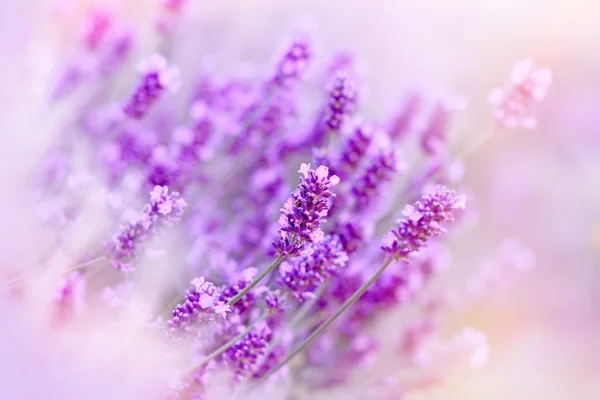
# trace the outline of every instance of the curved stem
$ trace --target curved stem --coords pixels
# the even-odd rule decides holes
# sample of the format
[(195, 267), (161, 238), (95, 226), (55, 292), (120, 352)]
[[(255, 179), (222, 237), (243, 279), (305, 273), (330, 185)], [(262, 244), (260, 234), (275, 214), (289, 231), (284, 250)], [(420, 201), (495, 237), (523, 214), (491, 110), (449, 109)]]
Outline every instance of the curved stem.
[(96, 258), (95, 258), (85, 262), (77, 265), (63, 272), (66, 274), (82, 269), (88, 266), (104, 260), (108, 258), (105, 256), (101, 256)]
[[(95, 263), (106, 259), (106, 256), (101, 256), (85, 262), (77, 265), (66, 270), (61, 272), (65, 275), (70, 273), (84, 268)], [(28, 276), (25, 274), (14, 278), (6, 282), (9, 288), (16, 284), (20, 282)]]
[(351, 297), (347, 299), (337, 311), (316, 329), (288, 356), (261, 379), (257, 384), (258, 385), (266, 380), (280, 369), (301, 352), (319, 336), (348, 308), (361, 297), (372, 284), (377, 280), (392, 261), (392, 259), (388, 259), (376, 272), (373, 276), (358, 289)]
[[(454, 159), (456, 161), (464, 161), (495, 134), (497, 130), (497, 126), (493, 125), (482, 134), (480, 135), (472, 142), (460, 151)], [(421, 187), (413, 184), (409, 177), (408, 187), (404, 188), (401, 192), (397, 194), (393, 202), (394, 205), (401, 203), (402, 199), (406, 200), (414, 195), (415, 190), (419, 189)], [(376, 231), (379, 232), (379, 227), (386, 221), (390, 220), (394, 215), (393, 211), (390, 211), (379, 218), (376, 227)], [(428, 177), (430, 179), (434, 179), (444, 172), (444, 171), (448, 164), (443, 164), (440, 168)], [(395, 206), (390, 209), (394, 210)]]
[(245, 287), (237, 294), (227, 302), (227, 305), (231, 306), (236, 303), (251, 290), (263, 279), (279, 265), (283, 261), (285, 257), (280, 255), (272, 261), (270, 265), (265, 268), (259, 275), (254, 278), (252, 282)]

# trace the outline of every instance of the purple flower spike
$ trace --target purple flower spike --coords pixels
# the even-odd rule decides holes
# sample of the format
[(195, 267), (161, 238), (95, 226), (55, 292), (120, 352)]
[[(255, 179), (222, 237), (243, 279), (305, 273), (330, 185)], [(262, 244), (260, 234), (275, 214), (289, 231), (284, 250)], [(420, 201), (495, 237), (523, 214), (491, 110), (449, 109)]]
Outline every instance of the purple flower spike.
[(373, 135), (373, 128), (369, 125), (361, 123), (355, 126), (350, 136), (344, 146), (339, 157), (339, 160), (336, 172), (343, 179), (350, 175), (356, 170), (366, 154), (372, 141)]
[(429, 238), (440, 235), (446, 232), (440, 223), (454, 221), (454, 211), (464, 209), (466, 204), (466, 199), (464, 195), (458, 196), (452, 191), (443, 186), (437, 185), (433, 193), (425, 195), (413, 205), (407, 205), (403, 211), (404, 218), (398, 221), (398, 227), (385, 236), (382, 248), (388, 257), (397, 260), (404, 260), (412, 253), (417, 252), (424, 246)]
[(225, 318), (230, 309), (224, 302), (219, 299), (219, 294), (214, 284), (210, 282), (206, 281), (204, 277), (199, 277), (192, 281), (193, 288), (187, 291), (185, 297), (185, 301), (176, 306), (172, 313), (174, 317), (166, 323), (172, 331), (182, 330), (194, 323), (210, 322), (214, 320), (217, 315)]
[(449, 110), (444, 104), (440, 102), (433, 109), (426, 124), (419, 134), (421, 135), (420, 142), (422, 151), (429, 156), (436, 156), (443, 152), (447, 143), (447, 139), (449, 120)]
[(349, 118), (352, 114), (356, 106), (357, 93), (353, 82), (348, 78), (346, 74), (342, 72), (337, 72), (328, 87), (329, 95), (328, 106), (326, 111), (324, 123), (329, 130), (339, 131), (343, 125)]
[(82, 41), (86, 48), (93, 51), (100, 47), (112, 27), (114, 18), (111, 12), (106, 9), (96, 9), (91, 11), (84, 23), (82, 30)]
[(526, 59), (517, 63), (513, 68), (510, 78), (509, 84), (504, 88), (497, 88), (492, 91), (488, 98), (493, 107), (494, 119), (502, 126), (511, 129), (522, 127), (529, 129), (533, 129), (537, 125), (537, 121), (532, 112), (532, 109), (535, 104), (540, 102), (546, 97), (552, 81), (552, 74), (550, 70), (546, 68), (537, 68), (531, 59)]
[(302, 39), (298, 39), (293, 41), (277, 65), (274, 75), (271, 79), (270, 84), (275, 87), (284, 89), (289, 88), (298, 81), (301, 80), (312, 58), (312, 49), (308, 41)]
[(280, 282), (291, 290), (294, 297), (303, 300), (314, 297), (314, 292), (323, 281), (327, 278), (336, 275), (340, 269), (344, 267), (348, 260), (348, 256), (344, 251), (341, 242), (337, 236), (329, 236), (313, 246), (313, 252), (300, 258), (289, 270), (285, 271)]
[(177, 90), (179, 86), (179, 70), (175, 67), (169, 67), (165, 58), (158, 54), (154, 54), (146, 59), (139, 65), (138, 70), (143, 74), (141, 82), (123, 107), (123, 111), (130, 117), (134, 119), (142, 119), (148, 112), (150, 108), (160, 97), (166, 89), (173, 91)]
[(414, 93), (409, 95), (398, 111), (391, 123), (388, 129), (389, 136), (394, 141), (399, 141), (405, 138), (411, 129), (416, 115), (422, 105), (422, 99), (418, 94)]
[(338, 236), (340, 242), (344, 251), (349, 255), (355, 252), (365, 244), (371, 232), (360, 222), (362, 221), (351, 220), (347, 218), (349, 220), (338, 221), (331, 230), (331, 234)]
[[(250, 283), (256, 273), (256, 268), (249, 268), (242, 272), (240, 278), (234, 283), (221, 289), (220, 299), (223, 303), (227, 302), (236, 295)], [(256, 303), (256, 294), (253, 292), (248, 292), (247, 294), (232, 306), (232, 311), (243, 316), (250, 314)]]
[(310, 169), (310, 164), (303, 163), (299, 171), (302, 175), (296, 193), (292, 194), (281, 210), (279, 222), (282, 226), (279, 231), (278, 238), (272, 243), (280, 256), (297, 255), (305, 248), (307, 243), (319, 242), (325, 235), (320, 228), (329, 209), (329, 200), (335, 196), (329, 189), (339, 183), (339, 178), (335, 175), (329, 176), (329, 169), (323, 165), (314, 170)]
[(393, 175), (398, 169), (397, 154), (393, 151), (380, 151), (375, 157), (363, 173), (354, 183), (351, 190), (355, 198), (354, 210), (361, 211), (367, 208), (372, 202), (374, 198), (378, 195), (382, 184), (392, 179)]
[(111, 241), (106, 246), (111, 264), (116, 268), (125, 272), (133, 271), (132, 262), (136, 257), (136, 249), (146, 241), (151, 233), (156, 232), (160, 225), (171, 225), (178, 221), (183, 213), (183, 210), (187, 204), (183, 198), (176, 192), (169, 193), (167, 187), (156, 186), (150, 194), (150, 201), (146, 204), (137, 220), (122, 229), (120, 233)]
[(266, 322), (263, 321), (256, 324), (252, 331), (229, 349), (225, 354), (225, 358), (227, 362), (234, 371), (236, 377), (240, 379), (253, 373), (259, 362), (261, 362), (266, 353), (266, 351), (272, 336), (272, 332)]

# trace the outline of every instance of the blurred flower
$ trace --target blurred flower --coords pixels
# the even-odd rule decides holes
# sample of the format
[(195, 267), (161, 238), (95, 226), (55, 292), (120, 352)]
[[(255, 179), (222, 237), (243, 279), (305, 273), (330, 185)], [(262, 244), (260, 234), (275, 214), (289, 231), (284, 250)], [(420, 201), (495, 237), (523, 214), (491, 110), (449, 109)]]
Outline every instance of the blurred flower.
[(550, 70), (545, 68), (536, 68), (531, 59), (526, 59), (514, 65), (511, 75), (508, 87), (494, 89), (490, 94), (488, 99), (494, 108), (494, 119), (503, 126), (511, 129), (521, 126), (527, 129), (533, 129), (538, 124), (535, 118), (532, 114), (532, 108), (534, 104), (542, 101), (546, 96), (552, 81), (552, 75)]

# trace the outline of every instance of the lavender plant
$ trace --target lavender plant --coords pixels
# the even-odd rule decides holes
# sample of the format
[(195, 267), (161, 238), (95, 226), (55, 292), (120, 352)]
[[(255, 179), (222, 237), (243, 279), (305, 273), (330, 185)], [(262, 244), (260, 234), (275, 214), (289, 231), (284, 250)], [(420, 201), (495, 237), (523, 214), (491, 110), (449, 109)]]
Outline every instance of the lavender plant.
[[(462, 221), (467, 198), (444, 186), (452, 155), (446, 154), (452, 115), (437, 98), (424, 128), (415, 130), (412, 121), (421, 116), (426, 96), (412, 93), (389, 121), (378, 122), (351, 118), (361, 114), (359, 88), (353, 80), (351, 59), (345, 56), (321, 73), (325, 78), (307, 78), (307, 71), (320, 75), (312, 60), (319, 57), (306, 37), (294, 39), (272, 67), (264, 66), (266, 79), (202, 71), (193, 81), (180, 80), (175, 61), (154, 53), (140, 65), (141, 79), (109, 92), (93, 82), (98, 79), (108, 86), (130, 67), (124, 62), (134, 42), (118, 31), (116, 15), (94, 11), (81, 40), (92, 61), (76, 71), (69, 65), (57, 79), (53, 91), (53, 103), (70, 102), (75, 90), (87, 93), (84, 104), (74, 107), (79, 131), (60, 138), (55, 149), (64, 149), (73, 141), (91, 151), (90, 167), (107, 191), (124, 194), (121, 199), (151, 198), (127, 223), (110, 207), (113, 202), (107, 195), (105, 207), (113, 214), (116, 235), (71, 256), (86, 263), (68, 266), (77, 270), (56, 281), (56, 322), (67, 329), (81, 315), (110, 307), (102, 293), (116, 293), (123, 283), (134, 286), (145, 255), (179, 227), (178, 244), (186, 257), (168, 257), (173, 278), (183, 285), (191, 281), (191, 289), (161, 291), (160, 304), (138, 327), (159, 337), (165, 354), (178, 353), (182, 367), (157, 377), (156, 399), (203, 399), (218, 372), (225, 373), (235, 390), (247, 387), (253, 390), (269, 390), (271, 383), (325, 389), (344, 385), (358, 372), (368, 370), (381, 353), (377, 335), (369, 328), (391, 309), (402, 309), (422, 301), (445, 253), (444, 238)], [(493, 120), (498, 128), (533, 127), (533, 104), (543, 99), (550, 83), (550, 73), (526, 61), (516, 65), (509, 86), (492, 92)], [(435, 332), (431, 310), (422, 312), (422, 322), (399, 329), (398, 360), (402, 364)], [(449, 358), (472, 357), (479, 366), (487, 355), (485, 336), (470, 327), (465, 334), (446, 343), (444, 349)], [(399, 148), (414, 133), (425, 157), (447, 156), (428, 174), (404, 168)], [(166, 42), (185, 1), (164, 1), (164, 13), (155, 25)], [(305, 101), (301, 87), (317, 84), (323, 100), (314, 117), (299, 115), (296, 107)], [(41, 182), (42, 203), (57, 195), (72, 196), (69, 188), (57, 184), (64, 176), (52, 175)], [(74, 203), (60, 212), (74, 223), (83, 211)], [(36, 279), (23, 275), (8, 284), (27, 286)], [(300, 159), (300, 181), (294, 190), (292, 182)], [(415, 367), (413, 372), (426, 378), (432, 370)], [(399, 198), (391, 183), (405, 182)], [(176, 102), (172, 92), (180, 86), (182, 93)], [(55, 225), (57, 231), (69, 230), (68, 224)], [(381, 389), (383, 384), (376, 380), (368, 385)], [(111, 265), (124, 273), (115, 278)], [(122, 297), (122, 303), (140, 301)], [(390, 216), (402, 214), (395, 224)], [(192, 63), (185, 70), (201, 69)]]

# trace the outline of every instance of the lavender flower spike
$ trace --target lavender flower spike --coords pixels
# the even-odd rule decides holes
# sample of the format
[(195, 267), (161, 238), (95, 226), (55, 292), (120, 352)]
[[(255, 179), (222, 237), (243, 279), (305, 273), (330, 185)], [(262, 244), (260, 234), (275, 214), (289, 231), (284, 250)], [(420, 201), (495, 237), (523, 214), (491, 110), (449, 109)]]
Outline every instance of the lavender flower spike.
[(454, 217), (454, 211), (464, 209), (466, 204), (466, 199), (464, 195), (458, 196), (452, 191), (443, 186), (437, 185), (433, 193), (425, 195), (413, 205), (407, 205), (402, 212), (405, 218), (398, 221), (398, 227), (385, 236), (382, 248), (389, 258), (396, 260), (405, 260), (411, 253), (419, 251), (430, 237), (441, 235), (446, 232), (441, 223), (453, 221)]
[(111, 264), (116, 268), (125, 272), (132, 272), (132, 262), (136, 257), (136, 249), (147, 240), (151, 233), (154, 233), (160, 225), (172, 225), (179, 220), (187, 204), (183, 198), (181, 198), (178, 192), (169, 192), (167, 186), (155, 186), (150, 195), (150, 201), (144, 207), (140, 215), (136, 220), (125, 227), (106, 246)]
[(288, 88), (301, 79), (305, 72), (312, 58), (312, 49), (308, 41), (302, 39), (298, 39), (293, 41), (278, 63), (274, 74), (269, 83), (274, 86), (280, 88)]
[(345, 266), (348, 260), (348, 256), (343, 250), (341, 242), (337, 236), (327, 236), (326, 238), (313, 246), (313, 252), (304, 256), (287, 271), (285, 272), (280, 281), (284, 285), (291, 289), (294, 297), (303, 300), (314, 297), (314, 292), (325, 279), (336, 274), (339, 270)]
[(138, 67), (139, 72), (143, 74), (142, 79), (140, 83), (123, 107), (125, 114), (134, 119), (141, 119), (146, 115), (153, 104), (158, 100), (165, 90), (176, 91), (180, 85), (179, 70), (175, 67), (169, 67), (165, 58), (158, 54), (154, 54), (142, 61)]
[(497, 88), (492, 91), (488, 98), (493, 107), (494, 119), (502, 126), (511, 129), (517, 128), (521, 126), (527, 129), (534, 129), (538, 122), (532, 113), (532, 109), (535, 103), (541, 102), (546, 96), (552, 81), (552, 74), (550, 70), (546, 68), (536, 68), (531, 59), (526, 59), (517, 63), (513, 68), (510, 78), (509, 84), (504, 88)]
[(352, 114), (356, 106), (357, 93), (354, 83), (342, 72), (337, 72), (328, 87), (329, 95), (329, 100), (324, 122), (327, 128), (334, 131), (339, 131)]
[(224, 318), (231, 309), (225, 303), (219, 299), (219, 294), (214, 284), (205, 280), (202, 276), (192, 281), (193, 289), (187, 291), (184, 302), (176, 306), (173, 312), (173, 318), (167, 324), (172, 331), (182, 330), (194, 323), (201, 322), (208, 322), (214, 319), (216, 314)]
[(329, 200), (335, 196), (329, 189), (339, 183), (339, 178), (335, 175), (329, 176), (329, 169), (323, 165), (314, 170), (310, 169), (310, 164), (303, 163), (298, 172), (303, 174), (297, 189), (297, 193), (292, 194), (281, 210), (279, 222), (282, 226), (279, 231), (278, 238), (272, 243), (280, 256), (297, 255), (303, 251), (308, 243), (318, 242), (324, 238), (324, 234), (320, 228), (321, 223), (325, 222), (324, 218), (327, 214), (329, 207)]
[(237, 379), (240, 379), (254, 372), (259, 362), (266, 353), (266, 350), (272, 337), (272, 332), (265, 321), (261, 321), (241, 340), (230, 348), (225, 354), (226, 361), (234, 371)]
[(235, 304), (281, 263), (285, 257), (299, 255), (305, 248), (308, 243), (317, 243), (325, 237), (319, 226), (323, 223), (329, 207), (329, 199), (334, 197), (330, 190), (331, 187), (339, 183), (339, 178), (334, 175), (330, 177), (328, 167), (321, 166), (315, 170), (310, 170), (310, 164), (302, 163), (299, 172), (303, 174), (298, 188), (298, 193), (294, 193), (283, 206), (279, 222), (282, 226), (279, 230), (277, 239), (273, 243), (278, 255), (275, 259), (248, 284), (232, 298), (228, 300), (227, 305), (231, 306)]

